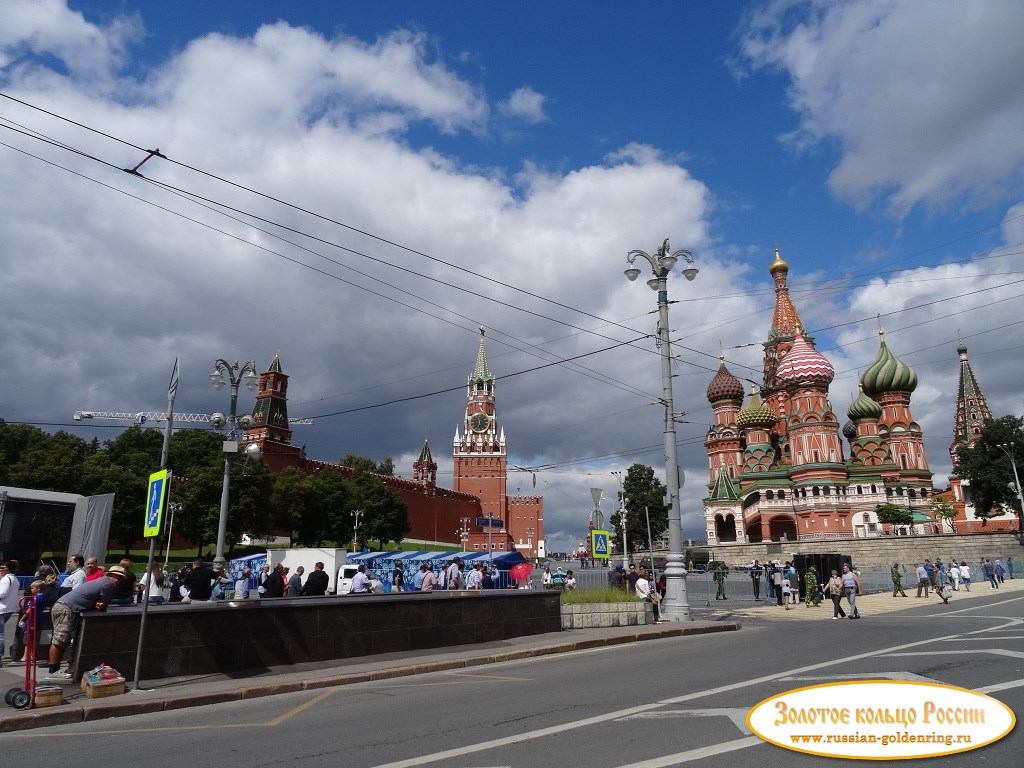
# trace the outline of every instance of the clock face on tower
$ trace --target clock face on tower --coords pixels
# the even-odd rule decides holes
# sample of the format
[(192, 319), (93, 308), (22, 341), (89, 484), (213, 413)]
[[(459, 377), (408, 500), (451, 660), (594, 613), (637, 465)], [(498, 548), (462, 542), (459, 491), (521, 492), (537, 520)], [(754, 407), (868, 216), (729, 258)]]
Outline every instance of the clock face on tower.
[(479, 433), (483, 432), (488, 428), (490, 421), (488, 416), (484, 413), (479, 412), (472, 415), (469, 420), (469, 424), (473, 431)]

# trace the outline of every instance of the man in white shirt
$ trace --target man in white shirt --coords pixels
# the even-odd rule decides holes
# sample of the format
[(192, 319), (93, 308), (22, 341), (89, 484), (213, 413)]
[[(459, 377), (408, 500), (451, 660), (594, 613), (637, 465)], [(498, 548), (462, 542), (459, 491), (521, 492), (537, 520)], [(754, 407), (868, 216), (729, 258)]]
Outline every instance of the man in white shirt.
[(645, 602), (652, 603), (655, 623), (660, 623), (660, 616), (658, 604), (653, 594), (651, 583), (646, 577), (646, 572), (642, 571), (636, 582), (635, 589), (635, 594)]
[(68, 557), (66, 571), (67, 575), (61, 587), (69, 591), (78, 587), (84, 584), (86, 579), (86, 574), (84, 568), (84, 557), (80, 554), (75, 554)]
[(482, 588), (482, 564), (476, 563), (466, 576), (466, 589), (473, 590), (478, 590)]
[(457, 590), (461, 588), (461, 559), (457, 557), (453, 559), (446, 572), (445, 579), (445, 585), (447, 590)]
[(357, 572), (351, 582), (350, 593), (356, 593), (369, 594), (371, 591), (371, 583), (365, 572), (367, 567), (363, 564), (359, 564)]
[(923, 564), (919, 564), (916, 569), (916, 574), (918, 579), (917, 596), (918, 598), (922, 597), (922, 590), (924, 590), (924, 596), (927, 597), (929, 595), (930, 589), (929, 575), (927, 570)]

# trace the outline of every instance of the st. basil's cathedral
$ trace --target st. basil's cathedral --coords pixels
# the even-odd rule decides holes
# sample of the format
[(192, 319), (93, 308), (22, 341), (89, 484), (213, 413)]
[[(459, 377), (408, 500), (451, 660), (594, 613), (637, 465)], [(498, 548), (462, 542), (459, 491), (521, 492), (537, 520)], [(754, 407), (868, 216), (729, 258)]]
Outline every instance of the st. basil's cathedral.
[[(860, 390), (847, 411), (848, 421), (841, 427), (828, 395), (835, 372), (831, 363), (814, 348), (814, 339), (806, 334), (787, 287), (789, 267), (777, 250), (769, 269), (775, 284), (775, 304), (770, 332), (764, 346), (763, 379), (744, 402), (744, 384), (727, 369), (724, 359), (706, 391), (714, 417), (705, 437), (710, 474), (704, 512), (708, 544), (882, 536), (883, 528), (874, 511), (879, 504), (893, 503), (913, 511), (915, 523), (926, 523), (929, 532), (941, 533), (939, 521), (929, 514), (929, 501), (935, 494), (921, 430), (911, 411), (911, 397), (919, 382), (916, 373), (890, 350), (880, 330), (878, 355), (860, 378)], [(954, 469), (949, 492), (958, 511), (958, 525), (966, 523), (964, 491), (955, 473), (957, 445), (973, 442), (983, 418), (991, 416), (966, 358), (966, 347), (960, 342), (961, 378), (953, 447)]]

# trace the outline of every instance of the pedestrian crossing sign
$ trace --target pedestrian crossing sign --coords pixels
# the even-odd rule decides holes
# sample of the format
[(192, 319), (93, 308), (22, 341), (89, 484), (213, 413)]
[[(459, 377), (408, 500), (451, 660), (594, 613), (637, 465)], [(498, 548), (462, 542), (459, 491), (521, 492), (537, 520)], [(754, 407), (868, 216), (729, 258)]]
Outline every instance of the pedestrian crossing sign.
[(147, 498), (146, 515), (144, 525), (144, 537), (149, 538), (160, 535), (162, 526), (163, 512), (166, 506), (167, 494), (170, 481), (170, 470), (165, 469), (150, 475)]
[(605, 530), (591, 530), (591, 550), (593, 558), (598, 559), (608, 559), (610, 555), (609, 536), (609, 532)]

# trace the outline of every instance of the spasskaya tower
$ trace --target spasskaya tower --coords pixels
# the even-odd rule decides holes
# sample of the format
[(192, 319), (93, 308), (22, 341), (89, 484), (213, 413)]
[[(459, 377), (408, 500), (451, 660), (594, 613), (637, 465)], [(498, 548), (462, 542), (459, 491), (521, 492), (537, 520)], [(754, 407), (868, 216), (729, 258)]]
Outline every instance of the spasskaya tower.
[(492, 525), (492, 544), (499, 530), (513, 540), (515, 548), (528, 558), (543, 552), (542, 497), (511, 497), (507, 496), (507, 449), (504, 431), (498, 424), (495, 406), (495, 378), (489, 370), (484, 341), (485, 330), (481, 326), (479, 347), (475, 365), (467, 380), (466, 405), (462, 428), (456, 427), (454, 439), (453, 490), (479, 497), (482, 515), (470, 529), (469, 541), (477, 544), (486, 539), (487, 526)]

